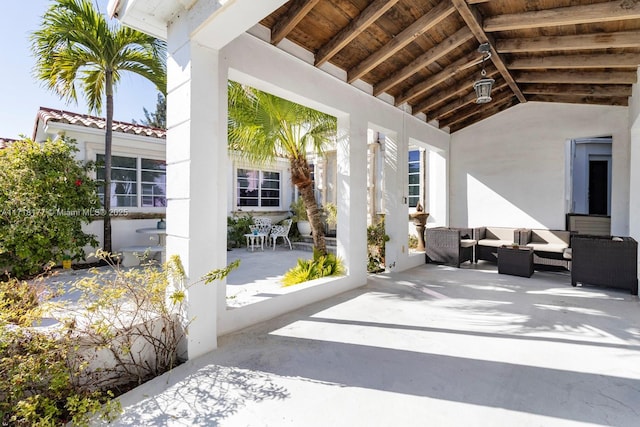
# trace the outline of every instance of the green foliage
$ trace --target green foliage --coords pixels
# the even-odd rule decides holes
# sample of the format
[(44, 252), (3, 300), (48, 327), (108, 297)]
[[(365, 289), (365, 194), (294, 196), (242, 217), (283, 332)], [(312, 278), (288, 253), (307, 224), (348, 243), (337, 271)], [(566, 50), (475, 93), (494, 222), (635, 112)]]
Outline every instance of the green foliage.
[(419, 242), (418, 237), (412, 234), (411, 233), (408, 237), (408, 247), (411, 249), (416, 249), (418, 246)]
[(7, 270), (13, 275), (21, 276), (38, 272), (50, 261), (60, 262), (66, 254), (74, 259), (82, 259), (84, 255), (83, 246), (98, 244), (94, 236), (83, 233), (81, 227), (83, 223), (88, 223), (92, 215), (99, 211), (99, 200), (96, 194), (96, 183), (88, 176), (89, 167), (76, 161), (73, 156), (77, 149), (74, 142), (65, 140), (47, 141), (41, 144), (26, 139), (14, 143), (0, 151), (0, 270)]
[(308, 221), (309, 219), (307, 213), (306, 207), (303, 200), (300, 196), (296, 201), (292, 202), (290, 206), (290, 210), (293, 214), (291, 219), (295, 222), (304, 221)]
[(324, 277), (344, 274), (345, 269), (342, 260), (335, 255), (331, 253), (324, 255), (315, 250), (312, 260), (299, 259), (297, 265), (286, 272), (282, 280), (283, 286), (290, 286), (312, 280)]
[(78, 91), (84, 93), (90, 110), (100, 113), (105, 95), (113, 96), (113, 85), (118, 85), (123, 72), (131, 72), (139, 75), (153, 83), (161, 93), (166, 93), (166, 43), (142, 32), (126, 27), (121, 26), (115, 21), (108, 22), (105, 16), (96, 10), (91, 0), (53, 0), (44, 15), (40, 28), (31, 35), (32, 51), (37, 60), (35, 67), (35, 75), (48, 88), (67, 101), (77, 102)]
[[(143, 108), (145, 119), (141, 121), (141, 125), (162, 129), (166, 129), (166, 97), (160, 92), (157, 96), (156, 112), (152, 113), (145, 108)], [(137, 123), (136, 119), (131, 121), (135, 124)]]
[(43, 331), (29, 327), (41, 318), (47, 307), (39, 301), (46, 299), (48, 294), (41, 291), (36, 285), (14, 279), (0, 283), (0, 379), (0, 425), (31, 426), (58, 426), (72, 420), (74, 425), (88, 425), (89, 417), (95, 414), (108, 420), (120, 410), (117, 402), (111, 401), (113, 394), (108, 390), (92, 390), (81, 386), (78, 380), (85, 366), (72, 364), (72, 360), (77, 347), (70, 334), (63, 331)]
[(329, 227), (334, 228), (337, 224), (337, 206), (333, 203), (328, 203), (324, 206), (325, 218), (326, 223)]
[[(147, 264), (139, 269), (120, 270), (119, 265), (111, 264), (111, 271), (94, 271), (94, 275), (76, 283), (69, 292), (80, 293), (74, 312), (69, 306), (60, 326), (42, 331), (29, 326), (52, 308), (40, 299), (53, 294), (39, 292), (39, 288), (15, 279), (0, 284), (0, 400), (0, 425), (33, 426), (60, 426), (68, 422), (81, 426), (89, 424), (90, 417), (98, 416), (109, 422), (120, 410), (118, 402), (111, 399), (117, 394), (162, 373), (179, 364), (178, 351), (190, 322), (185, 318), (183, 305), (188, 288), (200, 282), (205, 284), (222, 279), (238, 266), (239, 261), (212, 271), (190, 286), (186, 286), (184, 269), (177, 255), (172, 257), (162, 270)], [(96, 257), (110, 263), (114, 256), (99, 250)], [(63, 312), (58, 305), (56, 313)]]
[[(96, 9), (92, 0), (53, 0), (44, 15), (39, 29), (31, 34), (32, 51), (37, 60), (34, 70), (35, 77), (43, 83), (46, 88), (54, 92), (68, 103), (77, 102), (79, 93), (83, 94), (90, 111), (101, 114), (103, 101), (106, 101), (106, 129), (112, 129), (114, 107), (113, 94), (123, 74), (134, 73), (152, 82), (161, 93), (166, 93), (166, 43), (142, 32), (126, 27), (122, 27), (115, 21), (107, 22), (106, 16)], [(105, 133), (105, 178), (104, 185), (103, 240), (105, 250), (110, 252), (112, 248), (111, 229), (111, 174), (112, 131)]]
[(227, 217), (227, 244), (228, 248), (241, 247), (245, 244), (245, 239), (244, 235), (250, 233), (250, 228), (249, 226), (253, 224), (253, 218), (251, 214), (241, 215), (234, 213), (233, 215)]
[(306, 157), (308, 152), (313, 152), (321, 156), (331, 143), (335, 143), (337, 136), (337, 119), (321, 112), (259, 90), (233, 82), (229, 82), (228, 89), (229, 108), (228, 127), (229, 149), (253, 163), (262, 164), (268, 163), (279, 157), (286, 158), (290, 161), (291, 180), (298, 190), (306, 208), (311, 226), (315, 249), (326, 253), (326, 243), (324, 239), (324, 225), (322, 221), (322, 211), (317, 205), (313, 192), (312, 171)]
[(385, 243), (391, 239), (385, 232), (385, 226), (384, 215), (380, 215), (380, 219), (377, 223), (370, 225), (367, 229), (368, 261), (367, 270), (370, 272), (379, 272), (385, 270)]

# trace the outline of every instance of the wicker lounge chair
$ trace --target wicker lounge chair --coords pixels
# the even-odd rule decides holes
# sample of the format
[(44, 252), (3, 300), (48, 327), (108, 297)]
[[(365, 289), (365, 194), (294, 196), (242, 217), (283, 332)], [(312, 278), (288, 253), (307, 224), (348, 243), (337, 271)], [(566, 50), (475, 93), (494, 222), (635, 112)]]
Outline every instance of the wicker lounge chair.
[(578, 282), (586, 284), (607, 286), (616, 288), (627, 289), (634, 295), (638, 295), (637, 260), (637, 242), (631, 237), (614, 238), (607, 236), (595, 236), (577, 235), (572, 238), (572, 259), (571, 276), (572, 286), (576, 286)]
[(441, 263), (452, 266), (459, 267), (462, 262), (468, 261), (472, 262), (474, 257), (473, 252), (476, 241), (471, 238), (472, 232), (472, 228), (451, 228), (438, 227), (434, 228), (428, 228), (425, 233), (425, 258), (426, 263)]

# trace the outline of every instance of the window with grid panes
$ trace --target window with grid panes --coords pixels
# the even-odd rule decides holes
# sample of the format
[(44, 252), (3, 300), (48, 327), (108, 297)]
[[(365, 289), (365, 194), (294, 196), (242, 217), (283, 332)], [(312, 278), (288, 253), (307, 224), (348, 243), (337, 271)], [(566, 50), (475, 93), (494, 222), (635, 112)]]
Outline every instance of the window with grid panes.
[(420, 150), (409, 150), (408, 155), (408, 199), (409, 207), (415, 208), (420, 200), (420, 191), (421, 187), (420, 183), (421, 167), (421, 157)]
[[(111, 185), (111, 207), (166, 207), (166, 166), (165, 161), (132, 157), (112, 156)], [(97, 166), (96, 171), (98, 181), (104, 181), (104, 155), (100, 154), (97, 157)], [(104, 186), (98, 186), (98, 194), (104, 204)]]
[(280, 172), (245, 169), (237, 169), (237, 196), (236, 205), (239, 207), (259, 207), (280, 208)]

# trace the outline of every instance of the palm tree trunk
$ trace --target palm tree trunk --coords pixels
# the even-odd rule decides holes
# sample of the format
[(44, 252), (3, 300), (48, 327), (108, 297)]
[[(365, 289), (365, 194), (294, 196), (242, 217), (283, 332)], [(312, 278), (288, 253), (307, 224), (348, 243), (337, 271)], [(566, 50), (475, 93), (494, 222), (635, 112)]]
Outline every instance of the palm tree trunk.
[(314, 244), (315, 249), (322, 255), (326, 255), (327, 253), (324, 229), (321, 212), (316, 201), (312, 185), (301, 187), (299, 187), (299, 192), (304, 202), (311, 227)]
[(291, 159), (291, 165), (292, 181), (297, 187), (304, 204), (311, 227), (315, 250), (322, 255), (326, 255), (327, 253), (323, 221), (321, 211), (318, 206), (313, 190), (313, 182), (311, 179), (311, 171), (305, 157), (300, 157)]
[(103, 219), (103, 250), (110, 254), (112, 253), (112, 236), (110, 210), (111, 210), (111, 180), (112, 158), (113, 98), (113, 78), (111, 70), (107, 70), (105, 77), (106, 109), (105, 147), (104, 184), (104, 207), (105, 211)]

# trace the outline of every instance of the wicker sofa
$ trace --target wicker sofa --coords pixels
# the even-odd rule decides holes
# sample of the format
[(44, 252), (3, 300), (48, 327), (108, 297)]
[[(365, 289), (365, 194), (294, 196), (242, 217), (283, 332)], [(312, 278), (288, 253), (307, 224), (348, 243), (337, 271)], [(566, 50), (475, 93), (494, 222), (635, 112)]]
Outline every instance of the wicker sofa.
[(433, 228), (427, 228), (425, 232), (425, 263), (440, 263), (452, 266), (459, 267), (461, 263), (468, 261), (473, 262), (474, 256), (474, 248), (476, 241), (472, 239), (473, 231), (471, 228), (456, 228), (437, 227)]
[(629, 290), (634, 295), (638, 295), (637, 258), (638, 243), (631, 237), (620, 237), (600, 236), (577, 235), (572, 237), (572, 255), (571, 278), (572, 285), (575, 286), (579, 283), (605, 286)]
[(518, 228), (498, 227), (478, 227), (474, 229), (473, 237), (477, 241), (475, 261), (484, 260), (493, 262), (497, 262), (497, 248), (504, 246), (510, 246), (515, 243), (519, 243), (520, 236)]
[(519, 229), (520, 236), (518, 244), (534, 249), (534, 264), (561, 267), (570, 269), (570, 256), (568, 250), (571, 243), (571, 232), (562, 230), (532, 229)]

